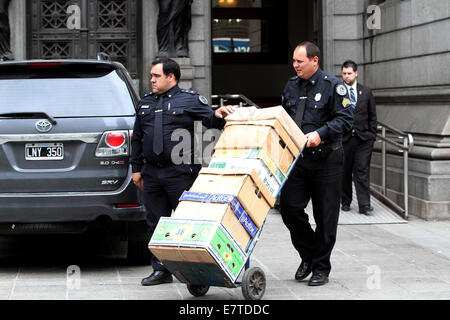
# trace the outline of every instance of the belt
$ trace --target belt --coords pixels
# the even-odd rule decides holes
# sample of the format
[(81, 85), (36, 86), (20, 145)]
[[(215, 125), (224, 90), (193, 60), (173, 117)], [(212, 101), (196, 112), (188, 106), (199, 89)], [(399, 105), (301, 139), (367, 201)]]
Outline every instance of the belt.
[(342, 147), (342, 143), (339, 139), (339, 141), (337, 141), (329, 143), (323, 143), (318, 146), (314, 147), (306, 148), (304, 150), (305, 154), (315, 155), (317, 154), (326, 153), (330, 151), (331, 150), (336, 150)]
[(169, 167), (173, 165), (172, 163), (169, 164), (157, 162), (153, 162), (155, 163), (150, 163), (150, 165), (152, 165), (156, 167), (161, 168)]
[(331, 142), (333, 143), (324, 144), (325, 147), (328, 147), (332, 149), (332, 150), (336, 150), (342, 147), (342, 142), (340, 139), (339, 141)]
[(149, 161), (146, 159), (144, 159), (144, 163), (148, 165), (160, 168), (164, 168), (169, 167), (174, 165), (174, 164), (170, 162), (170, 163), (159, 162), (155, 161)]

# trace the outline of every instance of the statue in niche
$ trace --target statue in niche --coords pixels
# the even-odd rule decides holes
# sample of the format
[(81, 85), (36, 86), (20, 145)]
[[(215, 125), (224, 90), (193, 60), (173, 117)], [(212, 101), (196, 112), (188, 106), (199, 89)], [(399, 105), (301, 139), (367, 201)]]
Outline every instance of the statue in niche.
[(159, 12), (157, 26), (157, 37), (159, 48), (158, 57), (188, 57), (188, 33), (191, 27), (191, 5), (194, 0), (159, 0)]
[(0, 0), (0, 60), (13, 60), (14, 58), (12, 53), (10, 49), (10, 30), (8, 14), (8, 9), (10, 0)]

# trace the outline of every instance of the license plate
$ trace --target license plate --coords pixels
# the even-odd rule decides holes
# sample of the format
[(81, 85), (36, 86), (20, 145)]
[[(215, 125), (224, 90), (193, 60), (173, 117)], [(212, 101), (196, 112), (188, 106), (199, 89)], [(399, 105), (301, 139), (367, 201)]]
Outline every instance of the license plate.
[(25, 145), (25, 160), (61, 160), (64, 158), (64, 154), (63, 143), (29, 143)]

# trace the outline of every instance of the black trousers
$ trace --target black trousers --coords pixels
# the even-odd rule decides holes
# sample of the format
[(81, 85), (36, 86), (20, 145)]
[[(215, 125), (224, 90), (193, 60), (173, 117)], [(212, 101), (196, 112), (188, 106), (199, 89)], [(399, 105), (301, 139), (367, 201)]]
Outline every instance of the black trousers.
[[(143, 201), (145, 206), (148, 231), (151, 238), (161, 216), (167, 217), (171, 215), (172, 211), (176, 209), (180, 197), (185, 190), (189, 190), (196, 178), (196, 173), (190, 170), (189, 166), (181, 165), (162, 168), (158, 168), (146, 166), (142, 173), (144, 181)], [(168, 271), (153, 254), (151, 258), (151, 263), (154, 271)]]
[(342, 198), (341, 200), (342, 204), (350, 205), (352, 201), (352, 180), (354, 181), (357, 199), (359, 207), (370, 205), (370, 164), (374, 142), (374, 140), (361, 140), (357, 135), (351, 137), (343, 144), (344, 150), (344, 160), (342, 190)]
[[(290, 232), (292, 243), (303, 261), (311, 262), (313, 273), (321, 272), (328, 275), (331, 269), (330, 256), (335, 243), (340, 209), (341, 185), (343, 157), (343, 148), (332, 151), (326, 159), (316, 160), (304, 152), (304, 158), (299, 158), (295, 166), (291, 172), (281, 193), (280, 204), (280, 210), (283, 221)], [(316, 228), (313, 230), (304, 209), (312, 199), (313, 212)]]

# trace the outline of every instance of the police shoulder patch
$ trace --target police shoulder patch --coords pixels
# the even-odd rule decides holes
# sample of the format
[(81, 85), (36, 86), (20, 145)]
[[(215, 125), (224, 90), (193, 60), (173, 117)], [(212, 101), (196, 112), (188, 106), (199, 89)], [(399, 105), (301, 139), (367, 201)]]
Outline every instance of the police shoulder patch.
[(208, 101), (203, 95), (202, 97), (200, 94), (198, 98), (201, 103), (205, 105), (208, 105)]
[(349, 105), (351, 105), (351, 103), (349, 99), (348, 98), (344, 98), (342, 102), (343, 107), (345, 108)]
[(345, 86), (343, 84), (340, 84), (336, 85), (336, 93), (340, 95), (341, 96), (345, 96), (347, 94), (347, 90)]

